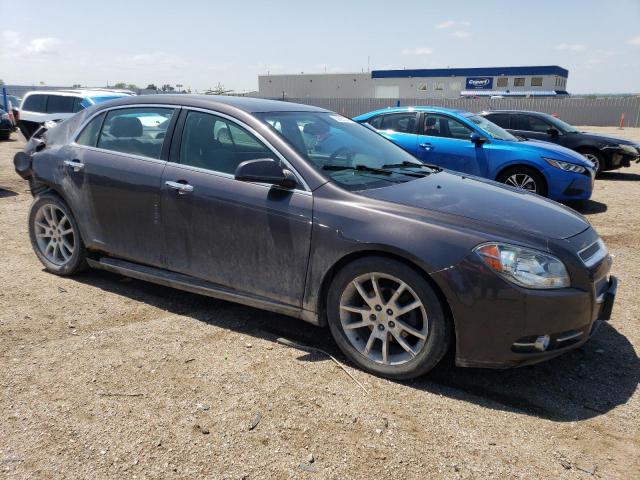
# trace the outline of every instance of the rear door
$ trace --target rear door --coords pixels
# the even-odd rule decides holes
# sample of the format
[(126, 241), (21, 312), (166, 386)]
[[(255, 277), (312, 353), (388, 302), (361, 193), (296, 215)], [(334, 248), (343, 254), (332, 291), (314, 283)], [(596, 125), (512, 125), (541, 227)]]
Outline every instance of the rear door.
[(405, 150), (413, 155), (417, 155), (417, 135), (418, 113), (414, 112), (399, 112), (380, 115), (369, 119), (368, 123), (375, 128), (378, 132), (398, 145)]
[(448, 115), (437, 113), (424, 112), (420, 124), (421, 133), (418, 137), (418, 158), (426, 162), (456, 171), (481, 176), (486, 176), (488, 171), (488, 146), (478, 146), (470, 140), (470, 136), (474, 131), (471, 127)]
[(93, 118), (70, 147), (64, 167), (64, 190), (70, 194), (68, 199), (82, 226), (85, 241), (88, 245), (117, 257), (154, 266), (164, 266), (160, 205), (162, 173), (165, 168), (169, 142), (165, 133), (171, 130), (172, 118), (179, 109), (168, 107), (154, 107), (138, 106), (110, 110)]
[(239, 163), (246, 160), (265, 158), (284, 161), (259, 135), (230, 117), (214, 112), (185, 109), (178, 124), (172, 145), (170, 161), (164, 173), (162, 185), (162, 211), (168, 269), (193, 276), (242, 293), (276, 300), (287, 305), (301, 306), (304, 289), (310, 244), (312, 219), (312, 194), (301, 185), (297, 189), (285, 190), (269, 185), (235, 180), (234, 173)]

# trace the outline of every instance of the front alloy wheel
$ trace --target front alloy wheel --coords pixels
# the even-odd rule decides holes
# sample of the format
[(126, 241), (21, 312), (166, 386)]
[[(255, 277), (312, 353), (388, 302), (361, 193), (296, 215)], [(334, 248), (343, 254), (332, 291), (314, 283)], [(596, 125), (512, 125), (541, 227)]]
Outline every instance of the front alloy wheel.
[(332, 282), (327, 299), (327, 317), (331, 331), (338, 345), (350, 359), (361, 367), (376, 374), (395, 379), (403, 379), (415, 377), (425, 373), (439, 362), (449, 346), (449, 329), (442, 305), (432, 286), (420, 272), (402, 262), (382, 257), (366, 257), (355, 261), (338, 272)]
[(525, 166), (515, 166), (503, 171), (497, 178), (498, 181), (507, 185), (544, 196), (547, 196), (547, 186), (544, 178), (540, 172), (532, 168)]
[(386, 365), (398, 365), (411, 360), (424, 346), (428, 333), (428, 319), (424, 306), (416, 293), (403, 281), (393, 276), (378, 272), (358, 276), (344, 289), (340, 303), (340, 318), (342, 327), (348, 339), (358, 352), (372, 361)]

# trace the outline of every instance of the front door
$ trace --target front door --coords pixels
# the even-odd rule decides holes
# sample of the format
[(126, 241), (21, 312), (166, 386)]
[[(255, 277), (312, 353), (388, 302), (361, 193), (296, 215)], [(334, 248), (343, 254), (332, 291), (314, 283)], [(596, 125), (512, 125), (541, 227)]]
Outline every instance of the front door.
[(83, 237), (87, 245), (117, 257), (155, 266), (163, 266), (160, 217), (160, 201), (162, 173), (165, 167), (168, 148), (163, 151), (165, 134), (176, 108), (140, 107), (130, 107), (111, 110), (96, 117), (86, 126), (70, 149), (64, 168), (63, 182), (68, 182), (64, 190), (69, 196), (68, 201), (83, 229)]
[(488, 152), (486, 148), (471, 141), (470, 136), (473, 130), (461, 122), (447, 115), (427, 112), (422, 117), (420, 132), (418, 136), (418, 158), (428, 163), (434, 164), (452, 170), (479, 176), (488, 176)]
[(171, 157), (163, 176), (162, 211), (168, 269), (196, 277), (247, 294), (266, 297), (290, 305), (300, 306), (302, 301), (309, 253), (312, 219), (312, 193), (301, 189), (285, 190), (269, 185), (237, 181), (233, 175), (238, 164), (246, 160), (264, 158), (280, 159), (263, 142), (245, 128), (226, 117), (198, 111), (185, 111), (177, 127), (178, 148), (172, 148)]

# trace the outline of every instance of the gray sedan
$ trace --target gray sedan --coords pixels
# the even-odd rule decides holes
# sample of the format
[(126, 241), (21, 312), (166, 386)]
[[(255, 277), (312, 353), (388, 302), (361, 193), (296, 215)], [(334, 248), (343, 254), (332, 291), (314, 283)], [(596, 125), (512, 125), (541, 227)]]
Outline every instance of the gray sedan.
[(419, 161), (377, 133), (340, 115), (318, 108), (282, 102), (246, 98), (161, 95), (122, 98), (87, 109), (47, 131), (42, 128), (14, 160), (18, 173), (29, 180), (34, 199), (28, 222), (34, 251), (49, 272), (69, 276), (88, 266), (293, 316), (317, 325), (328, 325), (343, 354), (363, 368), (389, 378), (411, 378), (429, 371), (451, 347), (460, 366), (504, 367), (535, 363), (586, 343), (600, 321), (609, 319), (617, 283), (609, 274), (611, 259), (602, 240), (584, 218), (565, 207), (534, 194), (481, 179), (458, 175)]

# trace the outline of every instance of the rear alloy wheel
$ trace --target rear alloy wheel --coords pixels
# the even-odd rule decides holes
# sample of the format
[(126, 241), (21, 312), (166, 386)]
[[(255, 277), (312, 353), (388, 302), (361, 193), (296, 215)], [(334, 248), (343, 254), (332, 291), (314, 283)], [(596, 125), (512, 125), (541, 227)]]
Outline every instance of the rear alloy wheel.
[(534, 169), (522, 166), (523, 167), (514, 167), (506, 170), (498, 177), (498, 181), (507, 185), (541, 195), (546, 196), (547, 192), (546, 183), (542, 175)]
[(85, 265), (85, 250), (81, 240), (76, 222), (66, 204), (55, 195), (47, 194), (37, 198), (32, 205), (29, 216), (29, 230), (31, 242), (35, 253), (48, 271), (60, 275), (70, 275), (82, 269)]
[(415, 270), (401, 262), (381, 257), (369, 257), (353, 262), (338, 273), (332, 283), (328, 299), (328, 320), (333, 335), (341, 349), (354, 363), (371, 372), (394, 379), (403, 379), (415, 377), (425, 373), (436, 365), (447, 350), (449, 343), (449, 332), (442, 305), (430, 284)]

